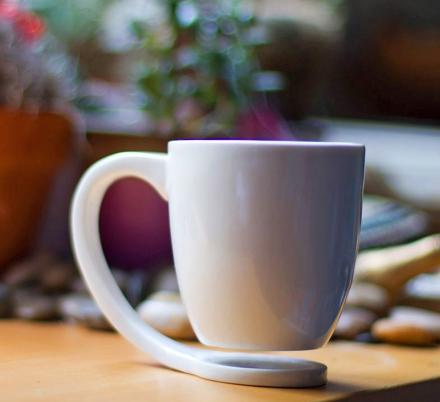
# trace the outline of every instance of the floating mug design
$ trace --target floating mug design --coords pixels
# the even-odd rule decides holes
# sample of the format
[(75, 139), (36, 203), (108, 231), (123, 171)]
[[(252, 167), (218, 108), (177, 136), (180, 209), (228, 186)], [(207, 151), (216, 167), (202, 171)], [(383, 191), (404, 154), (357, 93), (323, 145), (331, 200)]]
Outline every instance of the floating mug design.
[(172, 244), (179, 287), (192, 325), (200, 341), (206, 345), (234, 349), (261, 350), (301, 350), (321, 347), (329, 340), (341, 311), (353, 277), (361, 215), (365, 150), (363, 145), (331, 143), (214, 140), (170, 141), (168, 154), (140, 153), (132, 152), (113, 155), (94, 164), (81, 179), (74, 196), (71, 219), (72, 240), (77, 261), (88, 286), (103, 312), (116, 329), (131, 342), (166, 366), (213, 380), (244, 384), (268, 386), (318, 386), (326, 382), (326, 367), (320, 363), (277, 356), (202, 350), (176, 342), (157, 332), (141, 320), (125, 299), (115, 282), (106, 263), (99, 240), (98, 221), (100, 204), (107, 188), (117, 179), (131, 176), (138, 177), (150, 183), (169, 204)]

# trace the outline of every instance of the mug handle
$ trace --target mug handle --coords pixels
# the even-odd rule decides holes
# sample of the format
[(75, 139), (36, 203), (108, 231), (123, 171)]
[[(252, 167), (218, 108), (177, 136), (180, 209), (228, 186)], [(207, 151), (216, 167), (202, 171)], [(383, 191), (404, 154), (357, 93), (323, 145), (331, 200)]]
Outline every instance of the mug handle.
[(162, 198), (166, 199), (166, 175), (167, 155), (158, 153), (124, 152), (107, 157), (92, 165), (81, 179), (74, 194), (71, 209), (71, 238), (76, 260), (85, 281), (101, 310), (115, 328), (119, 332), (132, 343), (161, 363), (175, 369), (187, 371), (189, 362), (194, 354), (194, 350), (163, 335), (144, 322), (128, 302), (116, 283), (107, 264), (101, 246), (99, 232), (99, 214), (101, 203), (106, 191), (113, 182), (124, 177), (137, 177), (152, 185)]
[(128, 302), (116, 283), (106, 262), (101, 246), (99, 232), (99, 212), (102, 200), (106, 191), (113, 182), (124, 177), (137, 177), (151, 184), (165, 200), (167, 196), (166, 185), (167, 165), (168, 155), (153, 153), (125, 152), (107, 157), (97, 162), (88, 169), (81, 179), (74, 194), (71, 209), (71, 239), (76, 260), (85, 281), (101, 310), (117, 331), (121, 333), (127, 340), (162, 364), (171, 368), (212, 380), (239, 384), (263, 386), (292, 387), (318, 386), (326, 383), (326, 366), (315, 362), (278, 356), (220, 352), (192, 347), (177, 342), (161, 334), (142, 320)]

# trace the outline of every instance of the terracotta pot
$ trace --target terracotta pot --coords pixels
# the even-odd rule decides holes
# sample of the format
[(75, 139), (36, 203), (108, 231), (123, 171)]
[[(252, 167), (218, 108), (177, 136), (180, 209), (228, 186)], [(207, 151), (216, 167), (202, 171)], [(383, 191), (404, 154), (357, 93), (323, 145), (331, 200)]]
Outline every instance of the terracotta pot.
[(39, 114), (30, 114), (14, 111), (0, 110), (0, 262), (1, 269), (14, 259), (20, 257), (30, 250), (36, 237), (45, 204), (49, 195), (52, 183), (58, 170), (62, 166), (73, 143), (73, 131), (71, 123), (63, 116), (49, 113)]
[[(160, 264), (170, 263), (172, 259), (168, 214), (168, 206), (148, 184), (139, 179), (133, 178), (121, 179), (113, 184), (107, 192), (102, 203), (100, 218), (100, 231), (103, 250), (109, 264), (114, 267), (129, 269), (148, 269)], [(130, 151), (166, 152), (168, 141), (128, 135), (102, 134), (88, 134), (89, 142), (91, 146), (91, 162), (116, 152)]]

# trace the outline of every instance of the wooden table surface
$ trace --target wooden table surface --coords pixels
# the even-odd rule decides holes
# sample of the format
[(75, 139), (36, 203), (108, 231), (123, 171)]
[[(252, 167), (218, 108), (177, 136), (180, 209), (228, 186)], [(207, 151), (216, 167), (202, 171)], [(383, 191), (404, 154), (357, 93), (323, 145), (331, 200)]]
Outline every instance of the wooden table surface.
[(288, 353), (293, 356), (315, 359), (327, 364), (329, 381), (327, 386), (313, 389), (285, 389), (250, 387), (212, 382), (164, 368), (156, 364), (116, 334), (98, 332), (58, 323), (47, 324), (12, 321), (0, 321), (0, 401), (86, 402), (91, 401), (116, 402), (193, 401), (208, 402), (299, 401), (303, 402), (336, 400), (351, 401), (414, 401), (419, 402), (440, 401), (440, 348), (414, 348), (383, 345), (370, 345), (345, 342), (333, 342), (323, 349), (313, 351)]

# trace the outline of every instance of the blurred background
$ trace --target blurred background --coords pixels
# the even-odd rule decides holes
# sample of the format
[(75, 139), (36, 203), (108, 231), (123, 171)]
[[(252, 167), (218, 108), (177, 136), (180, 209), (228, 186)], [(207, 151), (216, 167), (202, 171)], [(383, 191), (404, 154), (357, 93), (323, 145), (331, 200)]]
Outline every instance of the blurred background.
[[(4, 278), (0, 293), (0, 315), (32, 319), (56, 319), (67, 316), (95, 328), (110, 328), (88, 297), (73, 262), (68, 237), (68, 214), (70, 199), (78, 178), (87, 166), (102, 157), (118, 151), (166, 151), (168, 141), (178, 138), (233, 138), (271, 140), (348, 141), (363, 143), (367, 146), (366, 193), (360, 242), (361, 255), (403, 247), (400, 260), (390, 268), (382, 257), (385, 280), (363, 274), (356, 306), (376, 314), (355, 335), (369, 333), (373, 321), (387, 315), (396, 302), (440, 312), (440, 247), (436, 232), (440, 232), (440, 2), (433, 0), (66, 0), (0, 0), (0, 271)], [(107, 193), (101, 209), (100, 226), (104, 253), (133, 305), (137, 305), (153, 292), (160, 290), (176, 292), (166, 205), (146, 184), (130, 177), (114, 184)], [(59, 300), (67, 295), (84, 307), (79, 318)], [(372, 308), (364, 298), (383, 301), (381, 308)], [(414, 242), (428, 240), (429, 247)]]

